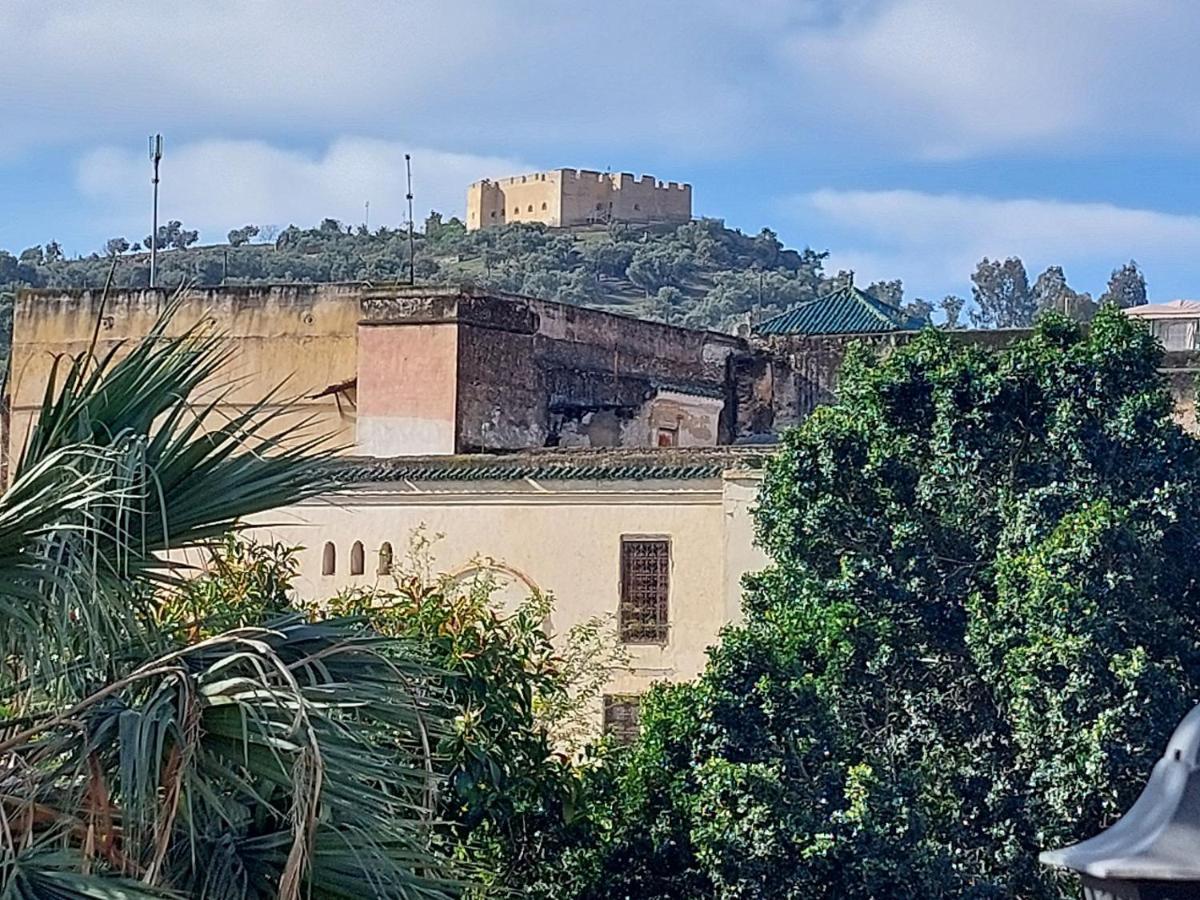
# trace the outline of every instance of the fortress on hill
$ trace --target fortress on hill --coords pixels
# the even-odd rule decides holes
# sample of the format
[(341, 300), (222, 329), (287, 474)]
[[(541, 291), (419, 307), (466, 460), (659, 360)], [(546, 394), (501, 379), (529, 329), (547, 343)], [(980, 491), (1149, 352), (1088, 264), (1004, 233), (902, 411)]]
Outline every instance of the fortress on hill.
[(466, 225), (469, 231), (509, 223), (541, 223), (552, 227), (579, 226), (617, 221), (639, 224), (683, 224), (692, 217), (692, 189), (690, 184), (657, 181), (653, 176), (645, 175), (638, 178), (629, 173), (606, 173), (566, 168), (473, 183), (468, 188)]

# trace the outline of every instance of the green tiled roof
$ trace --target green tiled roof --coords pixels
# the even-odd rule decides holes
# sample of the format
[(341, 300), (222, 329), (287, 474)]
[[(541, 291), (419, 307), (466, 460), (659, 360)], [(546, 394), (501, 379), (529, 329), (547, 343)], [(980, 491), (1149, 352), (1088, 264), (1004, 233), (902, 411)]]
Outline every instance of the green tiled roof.
[(733, 468), (759, 468), (770, 453), (770, 447), (738, 448), (725, 446), (712, 448), (660, 448), (552, 449), (500, 454), (483, 454), (381, 458), (349, 457), (332, 462), (335, 479), (343, 484), (397, 481), (513, 481), (529, 479), (548, 480), (683, 480), (716, 478)]
[(785, 335), (796, 334), (819, 335), (870, 333), (878, 332), (914, 330), (921, 328), (921, 323), (898, 308), (881, 300), (853, 285), (846, 285), (816, 299), (802, 303), (785, 312), (759, 324), (754, 331), (764, 335)]

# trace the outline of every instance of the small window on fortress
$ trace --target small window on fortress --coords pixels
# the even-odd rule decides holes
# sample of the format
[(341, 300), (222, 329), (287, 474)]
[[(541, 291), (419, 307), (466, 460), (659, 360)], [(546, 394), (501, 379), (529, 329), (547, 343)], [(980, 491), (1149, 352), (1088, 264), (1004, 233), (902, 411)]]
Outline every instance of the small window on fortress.
[(639, 211), (640, 209), (640, 205), (635, 203), (633, 207), (634, 211)]
[(530, 213), (534, 213), (534, 208), (533, 204), (530, 204), (527, 211)]
[(492, 210), (494, 211), (491, 211), (490, 216), (493, 220), (494, 219), (496, 218), (496, 211)]
[(546, 211), (548, 207), (547, 208), (547, 203), (543, 202), (541, 205), (541, 210)]
[(519, 207), (515, 207), (513, 212), (515, 216), (516, 215), (519, 215)]
[(595, 205), (595, 210), (599, 211), (603, 209), (603, 203), (599, 202)]
[(335, 574), (336, 570), (336, 550), (335, 545), (331, 542), (326, 542), (323, 549), (322, 564), (322, 575), (329, 576)]
[(393, 550), (390, 542), (385, 542), (380, 546), (377, 575), (388, 575), (392, 574), (393, 564)]
[(363, 575), (365, 566), (364, 549), (362, 541), (355, 541), (351, 548), (350, 567), (350, 575)]

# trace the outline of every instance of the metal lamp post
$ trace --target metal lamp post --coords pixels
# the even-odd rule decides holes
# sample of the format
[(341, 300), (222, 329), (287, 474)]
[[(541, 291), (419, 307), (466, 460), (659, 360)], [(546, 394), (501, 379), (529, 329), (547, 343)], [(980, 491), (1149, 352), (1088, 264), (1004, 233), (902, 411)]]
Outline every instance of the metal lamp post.
[(1080, 875), (1086, 900), (1200, 900), (1200, 705), (1182, 719), (1137, 801), (1122, 818), (1101, 834), (1072, 846), (1040, 854), (1042, 864), (1072, 871)]
[(160, 133), (149, 137), (149, 156), (153, 166), (153, 175), (152, 179), (153, 191), (153, 209), (150, 254), (150, 263), (149, 286), (153, 289), (156, 285), (156, 264), (157, 246), (158, 212), (159, 167), (163, 152), (163, 139)]

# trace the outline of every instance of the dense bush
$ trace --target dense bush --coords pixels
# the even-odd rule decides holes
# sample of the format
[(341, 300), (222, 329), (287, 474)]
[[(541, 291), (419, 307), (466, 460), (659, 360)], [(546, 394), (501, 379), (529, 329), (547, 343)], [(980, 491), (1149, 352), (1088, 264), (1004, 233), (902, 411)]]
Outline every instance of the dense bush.
[(1143, 329), (1106, 307), (1086, 334), (1060, 318), (1044, 319), (1033, 337), (999, 353), (958, 346), (931, 331), (882, 362), (859, 352), (845, 364), (840, 399), (789, 434), (766, 476), (757, 516), (759, 537), (774, 561), (748, 583), (744, 624), (728, 628), (697, 683), (656, 691), (644, 708), (642, 739), (604, 781), (559, 897), (720, 898), (1062, 897), (1074, 895), (1036, 864), (1037, 851), (1092, 835), (1129, 807), (1181, 716), (1200, 698), (1200, 457), (1196, 442), (1171, 421), (1171, 399), (1157, 370), (1161, 350)]

